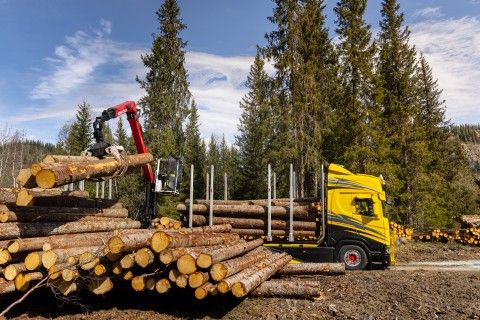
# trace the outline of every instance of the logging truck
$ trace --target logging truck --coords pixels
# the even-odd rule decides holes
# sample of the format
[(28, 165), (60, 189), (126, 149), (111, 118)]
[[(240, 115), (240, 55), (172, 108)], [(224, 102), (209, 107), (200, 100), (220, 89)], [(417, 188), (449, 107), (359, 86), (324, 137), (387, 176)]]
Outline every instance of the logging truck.
[(322, 169), (321, 196), (320, 209), (316, 219), (316, 233), (317, 239), (315, 243), (297, 242), (282, 242), (274, 241), (268, 242), (264, 245), (273, 249), (285, 251), (300, 261), (319, 262), (344, 262), (347, 269), (356, 270), (368, 268), (372, 269), (385, 268), (394, 264), (395, 235), (390, 233), (389, 221), (384, 212), (384, 206), (386, 202), (386, 194), (383, 187), (384, 183), (383, 178), (364, 174), (355, 174), (339, 165), (331, 164)]

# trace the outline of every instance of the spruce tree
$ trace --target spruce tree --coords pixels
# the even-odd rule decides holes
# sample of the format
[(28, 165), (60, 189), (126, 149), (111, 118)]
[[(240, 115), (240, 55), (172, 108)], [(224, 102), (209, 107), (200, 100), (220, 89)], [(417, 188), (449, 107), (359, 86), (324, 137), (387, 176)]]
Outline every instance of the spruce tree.
[(117, 127), (115, 133), (114, 141), (117, 145), (122, 146), (126, 148), (128, 147), (129, 141), (128, 137), (122, 118), (119, 118), (117, 123)]
[(91, 115), (91, 108), (89, 104), (84, 100), (82, 103), (78, 105), (78, 109), (76, 114), (75, 119), (70, 128), (67, 141), (70, 154), (75, 155), (79, 155), (90, 146), (93, 138), (93, 133)]
[(371, 42), (371, 35), (370, 26), (364, 19), (367, 2), (366, 0), (340, 0), (334, 10), (337, 16), (337, 27), (336, 31), (339, 37), (338, 51), (340, 64), (341, 88), (341, 93), (336, 111), (337, 119), (335, 134), (337, 148), (336, 161), (340, 161), (348, 168), (356, 172), (364, 172), (369, 171), (369, 166), (376, 161), (377, 153), (375, 149), (377, 136), (376, 125), (377, 111), (375, 107), (373, 86), (374, 80), (373, 69), (374, 47)]
[[(159, 24), (159, 34), (154, 36), (151, 52), (142, 56), (142, 60), (148, 71), (145, 79), (136, 78), (141, 87), (147, 92), (140, 102), (145, 110), (146, 115), (145, 126), (145, 136), (152, 153), (156, 156), (163, 156), (171, 154), (181, 154), (184, 141), (184, 135), (182, 126), (188, 114), (191, 97), (188, 86), (187, 73), (184, 65), (185, 61), (185, 49), (186, 43), (180, 36), (180, 32), (186, 28), (180, 16), (180, 10), (176, 0), (165, 0), (160, 9), (156, 12)], [(165, 138), (167, 146), (165, 151), (163, 143)]]
[(185, 131), (185, 143), (183, 155), (184, 159), (184, 190), (186, 195), (190, 185), (190, 166), (194, 164), (194, 197), (199, 198), (204, 196), (204, 183), (205, 152), (202, 148), (202, 140), (200, 136), (199, 125), (199, 117), (197, 108), (195, 102), (192, 101), (188, 122)]
[(380, 102), (382, 111), (383, 131), (388, 141), (390, 149), (388, 162), (392, 164), (389, 171), (385, 172), (389, 187), (390, 196), (394, 199), (394, 207), (396, 212), (405, 223), (413, 224), (416, 220), (414, 216), (419, 214), (422, 198), (429, 191), (424, 188), (428, 182), (427, 169), (428, 160), (431, 156), (426, 143), (425, 130), (421, 123), (420, 108), (416, 90), (417, 79), (416, 70), (415, 48), (409, 44), (410, 30), (403, 26), (404, 16), (399, 10), (399, 3), (395, 0), (384, 0), (382, 4), (379, 40), (379, 58), (378, 73), (381, 89), (381, 98)]
[(239, 186), (238, 195), (247, 199), (252, 199), (263, 196), (266, 191), (265, 175), (270, 151), (271, 128), (270, 117), (271, 112), (270, 105), (270, 85), (269, 78), (264, 69), (264, 62), (259, 53), (257, 53), (253, 64), (247, 77), (246, 86), (249, 90), (248, 94), (243, 98), (240, 104), (242, 111), (239, 128), (240, 133), (236, 138), (236, 144), (239, 150)]

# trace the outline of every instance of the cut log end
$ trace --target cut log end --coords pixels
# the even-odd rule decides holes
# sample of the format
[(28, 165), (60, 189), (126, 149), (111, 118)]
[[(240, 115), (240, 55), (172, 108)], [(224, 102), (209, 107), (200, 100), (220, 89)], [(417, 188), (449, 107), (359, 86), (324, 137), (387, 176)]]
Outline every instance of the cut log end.
[(67, 282), (69, 282), (73, 281), (79, 277), (80, 275), (77, 269), (65, 269), (61, 271), (62, 277), (62, 279)]
[(8, 244), (7, 249), (9, 252), (13, 254), (19, 252), (20, 246), (20, 245), (19, 241), (15, 240), (13, 240)]
[(47, 269), (47, 270), (54, 265), (57, 261), (58, 257), (56, 253), (52, 251), (47, 251), (42, 254), (41, 259), (43, 267)]
[(145, 279), (143, 275), (139, 275), (141, 276), (135, 276), (131, 281), (131, 285), (134, 290), (138, 292), (143, 291), (144, 291), (146, 286)]
[(138, 265), (143, 268), (144, 268), (153, 263), (154, 261), (154, 255), (152, 251), (150, 249), (146, 248), (142, 248), (137, 251), (134, 256), (135, 262)]
[(201, 253), (198, 257), (196, 261), (197, 265), (201, 268), (205, 268), (204, 269), (208, 268), (212, 265), (213, 261), (212, 256), (208, 254), (204, 253)]
[(185, 274), (182, 274), (177, 277), (175, 282), (178, 287), (181, 288), (186, 288), (188, 284), (188, 278), (189, 276)]
[(210, 269), (210, 274), (213, 280), (218, 281), (220, 281), (226, 278), (228, 273), (228, 270), (226, 266), (225, 268), (225, 265), (221, 263), (215, 263)]
[(217, 290), (221, 293), (226, 293), (230, 291), (230, 287), (228, 283), (226, 281), (223, 281), (219, 282), (217, 286)]
[(190, 255), (189, 254), (185, 254), (180, 257), (177, 261), (177, 267), (178, 271), (182, 274), (190, 274), (194, 273), (197, 269), (196, 266), (196, 262), (194, 258)]
[(244, 297), (247, 293), (247, 291), (243, 283), (238, 282), (233, 284), (231, 289), (234, 296), (238, 298)]
[(12, 260), (12, 257), (9, 251), (4, 249), (1, 249), (0, 252), (0, 265), (4, 265), (8, 263)]
[(197, 287), (194, 293), (196, 299), (201, 300), (207, 297), (208, 295), (208, 294), (207, 290), (201, 287), (198, 288)]
[(115, 236), (111, 238), (110, 238), (108, 242), (108, 251), (114, 254), (121, 253), (123, 249), (124, 245), (124, 243), (120, 236)]
[(49, 189), (54, 187), (56, 182), (56, 176), (54, 171), (47, 169), (41, 169), (37, 174), (35, 178), (37, 184), (40, 188)]
[(157, 292), (161, 294), (165, 293), (169, 291), (171, 287), (170, 281), (167, 279), (160, 279), (160, 280), (156, 282), (155, 288)]
[(89, 283), (88, 287), (90, 291), (97, 295), (102, 295), (112, 290), (113, 288), (113, 284), (109, 277), (105, 278), (92, 278)]
[(134, 255), (132, 254), (127, 254), (129, 255), (125, 255), (120, 261), (120, 264), (123, 270), (124, 269), (129, 269), (133, 267), (135, 263)]
[(179, 270), (173, 269), (169, 271), (168, 276), (169, 280), (173, 283), (175, 283), (177, 278), (180, 274)]
[(170, 250), (166, 250), (166, 251), (161, 252), (159, 258), (162, 263), (166, 265), (170, 264), (173, 261), (174, 257), (171, 251)]
[(159, 231), (159, 232), (154, 233), (152, 237), (151, 238), (151, 247), (154, 252), (159, 253), (161, 252), (168, 247), (169, 247), (172, 242), (172, 237), (164, 232)]
[(191, 274), (188, 279), (189, 286), (194, 289), (199, 287), (206, 283), (209, 279), (208, 273), (204, 272), (195, 272)]

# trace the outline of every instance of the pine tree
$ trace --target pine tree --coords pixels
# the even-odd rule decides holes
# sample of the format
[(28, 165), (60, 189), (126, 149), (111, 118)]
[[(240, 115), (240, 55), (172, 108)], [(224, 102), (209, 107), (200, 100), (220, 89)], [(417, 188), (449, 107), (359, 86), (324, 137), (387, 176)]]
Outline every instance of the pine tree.
[(410, 30), (403, 26), (404, 20), (404, 14), (399, 12), (399, 5), (396, 0), (384, 0), (382, 4), (379, 40), (379, 61), (378, 72), (381, 89), (381, 98), (380, 102), (382, 110), (383, 131), (388, 141), (390, 149), (388, 162), (392, 164), (389, 171), (385, 172), (389, 187), (389, 192), (394, 201), (394, 208), (404, 222), (412, 224), (416, 221), (415, 216), (419, 214), (422, 198), (429, 190), (424, 190), (429, 178), (426, 171), (428, 162), (431, 155), (427, 147), (424, 127), (422, 125), (420, 115), (420, 106), (417, 95), (416, 88), (417, 77), (416, 68), (415, 50), (409, 43)]
[(337, 16), (337, 32), (340, 42), (337, 47), (340, 64), (340, 73), (342, 85), (342, 90), (336, 112), (338, 116), (335, 133), (337, 149), (335, 160), (340, 161), (350, 169), (356, 172), (367, 172), (369, 166), (376, 161), (377, 153), (375, 149), (377, 136), (376, 125), (377, 111), (375, 107), (373, 84), (374, 82), (373, 67), (374, 47), (371, 42), (371, 34), (370, 27), (364, 19), (367, 2), (366, 0), (340, 0), (334, 10)]
[[(142, 60), (148, 71), (145, 80), (136, 78), (140, 85), (146, 92), (140, 103), (145, 109), (146, 116), (145, 127), (145, 136), (152, 153), (156, 156), (163, 156), (171, 154), (181, 154), (184, 141), (184, 135), (182, 126), (188, 114), (191, 97), (188, 87), (189, 85), (185, 68), (185, 50), (186, 42), (179, 36), (180, 32), (186, 28), (180, 17), (180, 10), (176, 0), (165, 0), (156, 14), (159, 22), (159, 34), (154, 36), (151, 52), (142, 56)], [(167, 147), (163, 145), (166, 138)]]
[(194, 164), (194, 197), (199, 198), (204, 196), (204, 188), (205, 180), (204, 182), (205, 160), (205, 152), (202, 148), (202, 140), (200, 136), (199, 125), (199, 117), (197, 108), (195, 102), (192, 101), (188, 122), (185, 131), (185, 145), (183, 154), (184, 158), (184, 189), (186, 195), (190, 185), (190, 166)]
[(223, 180), (222, 171), (221, 159), (220, 154), (220, 146), (218, 142), (216, 137), (212, 134), (210, 140), (208, 144), (208, 149), (206, 167), (208, 173), (211, 174), (211, 166), (214, 165), (214, 186), (213, 184), (214, 199), (223, 199), (223, 183), (221, 179)]
[(84, 100), (82, 103), (78, 105), (78, 109), (76, 114), (75, 119), (70, 128), (67, 139), (68, 143), (69, 154), (76, 155), (80, 154), (90, 146), (93, 137), (93, 133), (91, 115), (91, 108), (89, 104)]
[(236, 138), (236, 144), (239, 150), (239, 185), (238, 196), (249, 199), (260, 197), (265, 194), (266, 190), (265, 175), (269, 158), (271, 133), (270, 112), (270, 85), (269, 78), (264, 69), (264, 62), (259, 53), (257, 53), (253, 64), (247, 77), (246, 86), (249, 90), (248, 94), (241, 101), (240, 106), (243, 110), (240, 120), (239, 130), (240, 134)]

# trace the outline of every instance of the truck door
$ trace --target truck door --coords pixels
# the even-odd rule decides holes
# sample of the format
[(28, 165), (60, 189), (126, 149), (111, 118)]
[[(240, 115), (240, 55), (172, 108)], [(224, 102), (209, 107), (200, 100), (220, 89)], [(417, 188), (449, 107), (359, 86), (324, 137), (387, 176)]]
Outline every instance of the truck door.
[(360, 235), (365, 239), (373, 251), (374, 250), (381, 249), (383, 244), (385, 241), (385, 230), (380, 200), (375, 195), (366, 193), (362, 194), (356, 194), (352, 195), (352, 203), (354, 210), (353, 218), (361, 225), (358, 230)]

